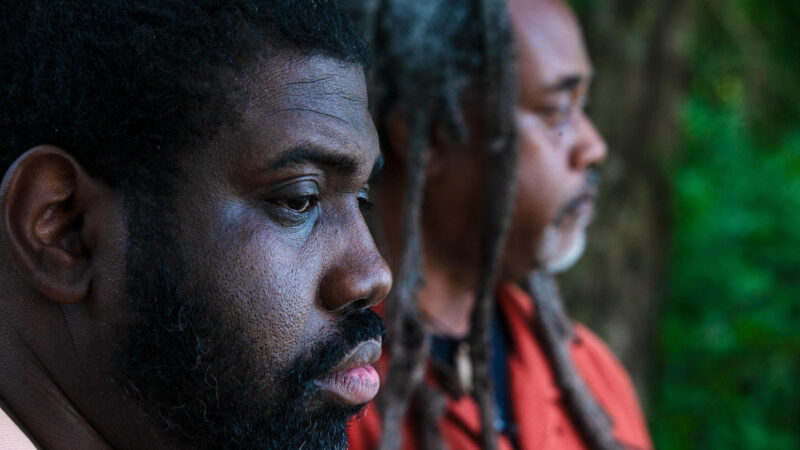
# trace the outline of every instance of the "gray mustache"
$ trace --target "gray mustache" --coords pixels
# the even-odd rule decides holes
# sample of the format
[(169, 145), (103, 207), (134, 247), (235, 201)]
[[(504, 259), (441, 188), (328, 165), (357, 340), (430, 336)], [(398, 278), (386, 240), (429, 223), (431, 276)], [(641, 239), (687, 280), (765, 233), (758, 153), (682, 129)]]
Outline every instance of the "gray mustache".
[(554, 224), (558, 225), (568, 216), (576, 212), (577, 208), (585, 202), (588, 201), (594, 201), (598, 194), (601, 177), (600, 173), (595, 169), (591, 169), (587, 171), (584, 186), (580, 193), (574, 197), (564, 205), (558, 213), (553, 221)]

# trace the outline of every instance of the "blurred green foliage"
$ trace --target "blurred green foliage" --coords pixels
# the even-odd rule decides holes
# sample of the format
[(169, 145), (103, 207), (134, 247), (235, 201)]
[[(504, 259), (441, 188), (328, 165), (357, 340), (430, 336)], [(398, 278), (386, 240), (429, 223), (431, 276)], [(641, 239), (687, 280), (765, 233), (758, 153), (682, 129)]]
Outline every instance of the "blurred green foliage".
[(674, 189), (671, 208), (673, 232), (668, 291), (660, 321), (658, 352), (651, 388), (650, 423), (657, 449), (800, 449), (800, 31), (800, 1), (702, 0), (695, 4), (693, 36), (689, 37), (691, 81), (682, 116), (683, 152), (669, 169)]

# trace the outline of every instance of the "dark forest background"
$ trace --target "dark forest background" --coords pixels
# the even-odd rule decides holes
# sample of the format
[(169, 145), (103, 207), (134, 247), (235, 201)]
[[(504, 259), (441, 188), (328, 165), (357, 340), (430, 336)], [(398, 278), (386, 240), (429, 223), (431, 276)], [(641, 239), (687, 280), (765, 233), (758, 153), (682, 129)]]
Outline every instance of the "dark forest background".
[(570, 312), (604, 337), (630, 370), (642, 398), (658, 449), (800, 449), (800, 0), (573, 0), (597, 70), (590, 111), (608, 141), (610, 152), (597, 219), (590, 232), (590, 248), (581, 263), (561, 278)]

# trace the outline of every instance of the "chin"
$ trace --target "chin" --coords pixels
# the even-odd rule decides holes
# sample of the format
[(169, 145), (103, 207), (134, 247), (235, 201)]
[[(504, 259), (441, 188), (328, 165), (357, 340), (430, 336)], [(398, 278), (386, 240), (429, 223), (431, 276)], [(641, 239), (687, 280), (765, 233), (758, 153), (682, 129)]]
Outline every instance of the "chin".
[(586, 245), (586, 231), (584, 227), (580, 227), (577, 229), (566, 233), (554, 226), (550, 225), (546, 229), (537, 253), (540, 268), (545, 271), (553, 274), (563, 272), (569, 269), (580, 259), (584, 252)]

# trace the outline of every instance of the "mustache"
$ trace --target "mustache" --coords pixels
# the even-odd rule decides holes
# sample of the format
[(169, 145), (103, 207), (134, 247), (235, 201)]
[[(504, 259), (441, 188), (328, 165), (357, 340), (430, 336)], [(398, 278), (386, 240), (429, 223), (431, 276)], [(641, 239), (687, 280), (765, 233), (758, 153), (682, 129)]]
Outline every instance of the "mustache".
[(554, 224), (558, 225), (567, 217), (575, 213), (579, 206), (588, 201), (594, 201), (598, 194), (601, 177), (600, 173), (595, 169), (588, 169), (586, 175), (585, 181), (580, 193), (568, 201), (559, 211), (553, 221)]
[(383, 320), (373, 310), (363, 310), (348, 313), (342, 316), (336, 327), (336, 331), (322, 343), (316, 346), (313, 350), (298, 358), (291, 366), (292, 368), (287, 375), (286, 386), (291, 387), (295, 386), (307, 392), (315, 385), (314, 381), (330, 373), (348, 353), (361, 343), (373, 339), (384, 338), (386, 332)]

